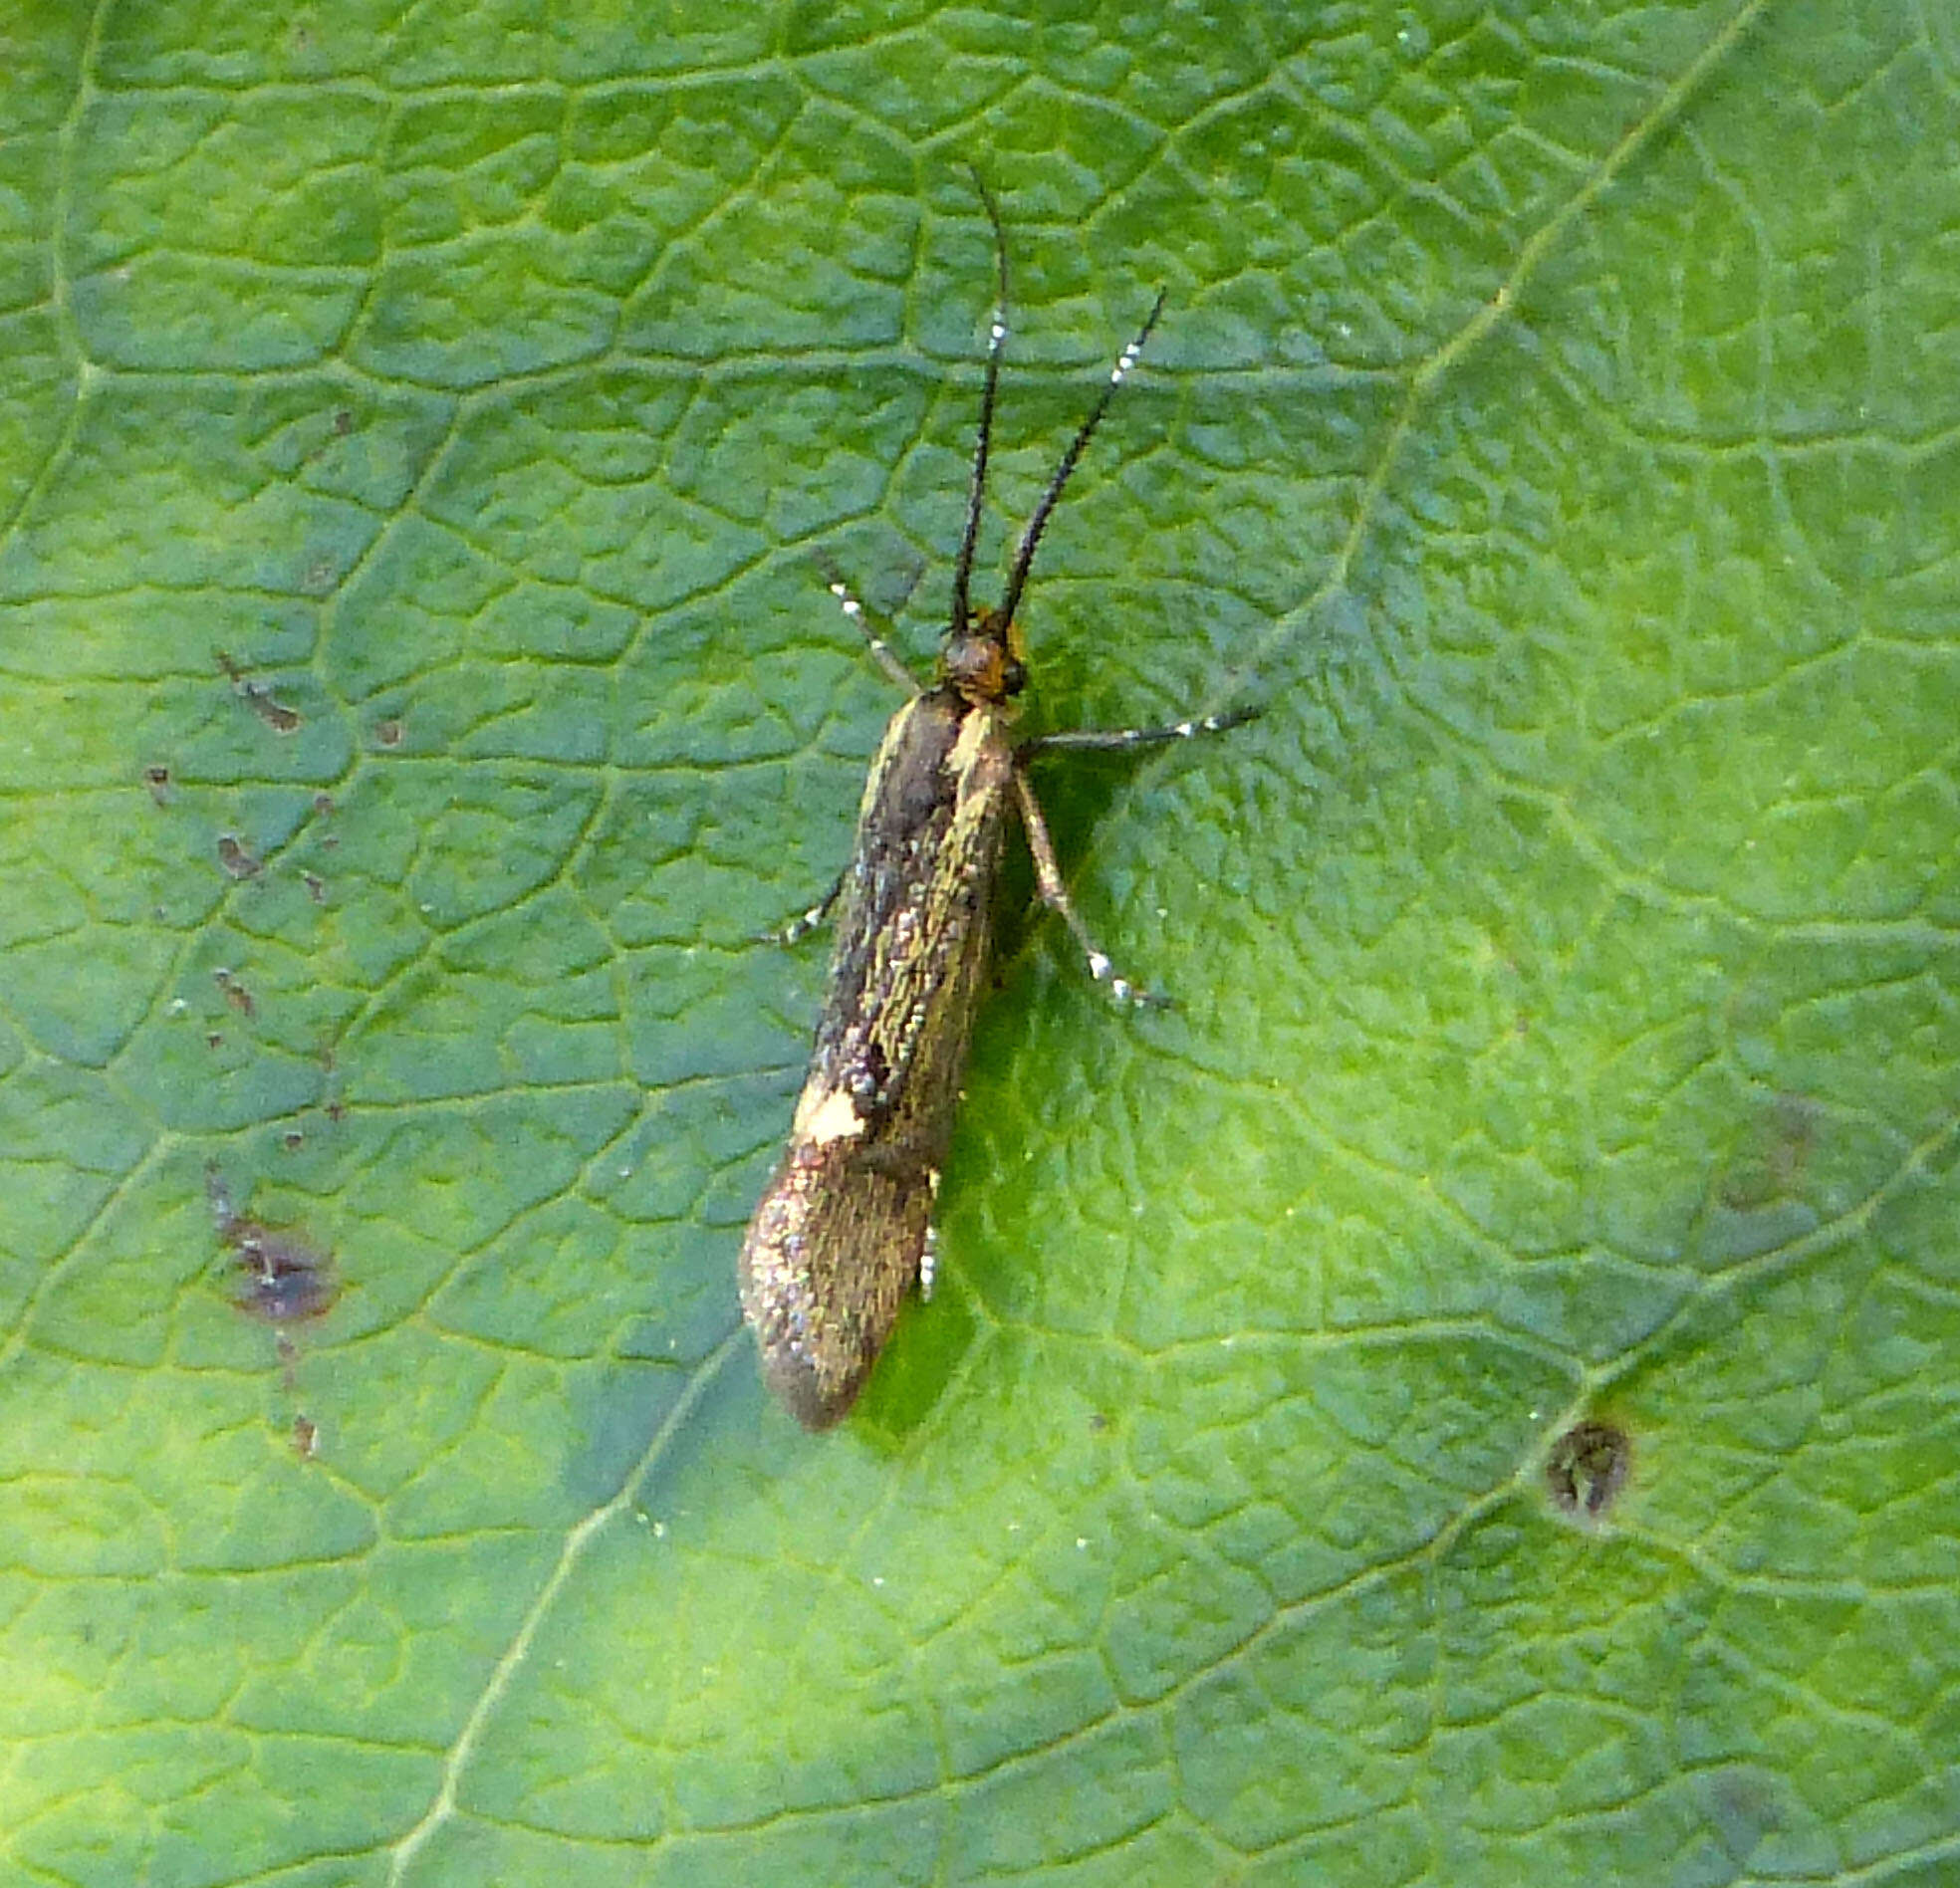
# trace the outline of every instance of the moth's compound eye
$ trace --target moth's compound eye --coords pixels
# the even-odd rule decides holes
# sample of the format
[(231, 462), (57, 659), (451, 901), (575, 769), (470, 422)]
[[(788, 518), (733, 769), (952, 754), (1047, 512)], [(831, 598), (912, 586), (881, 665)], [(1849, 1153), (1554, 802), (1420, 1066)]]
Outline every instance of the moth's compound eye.
[(1028, 681), (1028, 672), (1024, 663), (1016, 658), (1010, 657), (1004, 665), (1001, 678), (1001, 693), (1011, 697), (1023, 691)]

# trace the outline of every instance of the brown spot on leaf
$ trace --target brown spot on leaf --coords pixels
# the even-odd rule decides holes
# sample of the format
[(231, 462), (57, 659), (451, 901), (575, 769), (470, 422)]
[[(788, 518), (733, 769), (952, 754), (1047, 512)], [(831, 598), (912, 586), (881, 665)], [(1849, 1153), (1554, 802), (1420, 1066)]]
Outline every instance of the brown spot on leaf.
[(1576, 1425), (1558, 1438), (1547, 1459), (1545, 1473), (1548, 1492), (1555, 1506), (1565, 1513), (1596, 1520), (1606, 1513), (1625, 1485), (1630, 1467), (1630, 1438), (1624, 1430), (1607, 1422), (1588, 1421)]
[(399, 746), (403, 737), (403, 727), (399, 718), (389, 717), (379, 722), (375, 729), (375, 737), (381, 746), (390, 749)]
[(302, 717), (294, 710), (278, 702), (267, 688), (248, 679), (247, 674), (226, 651), (217, 650), (216, 657), (231, 683), (235, 694), (248, 705), (259, 718), (278, 733), (290, 733), (302, 726)]
[(1793, 1092), (1779, 1093), (1763, 1117), (1753, 1124), (1745, 1145), (1722, 1175), (1717, 1195), (1724, 1208), (1741, 1213), (1759, 1211), (1777, 1201), (1799, 1197), (1822, 1125), (1822, 1111), (1808, 1097)]
[(245, 1219), (235, 1221), (226, 1239), (237, 1254), (243, 1282), (235, 1299), (240, 1308), (268, 1322), (282, 1325), (317, 1318), (331, 1308), (340, 1296), (331, 1257), (299, 1234)]
[(257, 875), (262, 869), (262, 861), (247, 850), (233, 834), (221, 834), (217, 842), (217, 851), (221, 864), (229, 875), (240, 880)]
[(255, 1002), (249, 990), (228, 969), (218, 968), (213, 971), (213, 979), (233, 1009), (249, 1018), (255, 1014)]
[(318, 875), (308, 870), (301, 874), (311, 897), (316, 904), (324, 904), (326, 900), (326, 890), (325, 881)]
[(233, 1301), (246, 1313), (280, 1326), (321, 1317), (339, 1298), (339, 1281), (331, 1255), (302, 1234), (290, 1228), (276, 1228), (236, 1213), (221, 1175), (214, 1166), (206, 1169), (207, 1194), (216, 1217), (219, 1236), (235, 1255), (241, 1282)]
[(169, 804), (171, 778), (168, 767), (160, 765), (152, 765), (144, 768), (143, 779), (156, 805), (160, 807)]
[(318, 1428), (314, 1421), (302, 1413), (294, 1415), (292, 1426), (292, 1440), (296, 1455), (302, 1461), (312, 1460), (318, 1453)]

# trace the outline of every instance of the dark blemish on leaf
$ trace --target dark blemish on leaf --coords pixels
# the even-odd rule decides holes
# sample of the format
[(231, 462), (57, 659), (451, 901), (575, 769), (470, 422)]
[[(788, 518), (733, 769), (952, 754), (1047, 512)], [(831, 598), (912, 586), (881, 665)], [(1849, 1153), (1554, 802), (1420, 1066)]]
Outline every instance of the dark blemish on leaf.
[(1787, 1825), (1775, 1790), (1744, 1762), (1701, 1771), (1697, 1794), (1703, 1806), (1704, 1823), (1737, 1875), (1752, 1873), (1751, 1860), (1759, 1855), (1765, 1839)]
[(298, 1151), (304, 1144), (306, 1135), (299, 1129), (288, 1129), (282, 1136), (282, 1145), (288, 1151)]
[(324, 792), (315, 794), (312, 804), (313, 811), (317, 817), (326, 818), (332, 816), (337, 810), (336, 804), (332, 796)]
[(217, 650), (216, 658), (229, 679), (235, 693), (270, 727), (282, 734), (290, 733), (302, 726), (302, 718), (297, 712), (276, 701), (268, 689), (249, 680), (246, 674), (226, 651)]
[(354, 426), (354, 416), (351, 409), (341, 407), (335, 414), (334, 425), (337, 435), (344, 437), (350, 435)]
[(302, 874), (303, 880), (313, 901), (317, 904), (326, 904), (326, 890), (325, 881), (317, 874), (307, 871)]
[(330, 1256), (289, 1230), (271, 1228), (250, 1220), (235, 1221), (227, 1240), (237, 1253), (243, 1282), (234, 1301), (241, 1309), (269, 1323), (283, 1325), (317, 1318), (333, 1307), (339, 1293)]
[(1630, 1439), (1624, 1430), (1603, 1422), (1580, 1422), (1557, 1439), (1547, 1460), (1545, 1473), (1548, 1492), (1555, 1506), (1567, 1514), (1581, 1514), (1595, 1521), (1606, 1513), (1626, 1483), (1630, 1465)]
[(346, 1111), (345, 1104), (338, 1100), (328, 1102), (325, 1110), (330, 1120), (338, 1124), (345, 1119)]
[[(338, 1277), (331, 1256), (304, 1236), (290, 1229), (275, 1228), (235, 1213), (226, 1183), (215, 1166), (206, 1168), (206, 1188), (221, 1238), (236, 1256), (241, 1283), (233, 1300), (239, 1309), (268, 1323), (281, 1326), (317, 1318), (333, 1307), (339, 1297)], [(282, 1340), (282, 1355), (290, 1355)]]
[(207, 1049), (216, 1050), (222, 1047), (225, 1039), (221, 1032), (208, 1032), (206, 1038)]
[(378, 723), (375, 730), (375, 736), (380, 745), (390, 749), (399, 746), (403, 735), (402, 723), (398, 718), (390, 717)]
[(217, 850), (220, 861), (226, 872), (235, 879), (243, 880), (257, 875), (262, 869), (262, 861), (247, 850), (233, 834), (221, 834), (217, 843)]
[(302, 1413), (294, 1416), (292, 1424), (292, 1440), (296, 1456), (303, 1462), (313, 1460), (318, 1452), (318, 1427), (311, 1419)]
[(1817, 1144), (1821, 1111), (1807, 1096), (1788, 1092), (1777, 1095), (1766, 1117), (1754, 1131), (1751, 1145), (1734, 1159), (1720, 1181), (1718, 1197), (1723, 1207), (1738, 1214), (1761, 1210), (1775, 1202), (1797, 1198)]
[(248, 1018), (255, 1014), (255, 1002), (248, 989), (228, 969), (218, 968), (213, 971), (213, 979), (232, 1008)]
[(160, 765), (151, 765), (143, 769), (143, 778), (155, 804), (160, 807), (167, 805), (170, 798), (170, 774), (167, 767)]

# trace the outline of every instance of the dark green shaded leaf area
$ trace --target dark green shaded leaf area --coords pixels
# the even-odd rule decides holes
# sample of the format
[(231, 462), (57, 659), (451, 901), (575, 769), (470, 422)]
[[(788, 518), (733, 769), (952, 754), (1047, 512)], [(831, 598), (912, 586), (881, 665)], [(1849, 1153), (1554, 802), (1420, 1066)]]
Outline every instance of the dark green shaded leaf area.
[[(722, 1883), (1928, 1884), (1960, 1877), (1960, 1251), (1953, 1179), (1960, 1104), (1960, 27), (1933, 0), (1412, 0), (1406, 5), (823, 6), (27, 4), (0, 42), (0, 1878), (41, 1888)], [(942, 1272), (840, 1432), (810, 1439), (766, 1399), (734, 1301), (734, 1251), (790, 1115), (824, 953), (756, 942), (831, 882), (891, 694), (825, 589), (834, 564), (930, 658), (962, 516), (993, 271), (969, 161), (1003, 205), (1015, 287), (983, 584), (1159, 285), (1169, 310), (1052, 529), (1026, 607), (1033, 726), (1113, 726), (1256, 702), (1264, 716), (1213, 746), (1042, 763), (1041, 782), (1087, 920), (1170, 1012), (1116, 1014), (1016, 863), (942, 1199)]]

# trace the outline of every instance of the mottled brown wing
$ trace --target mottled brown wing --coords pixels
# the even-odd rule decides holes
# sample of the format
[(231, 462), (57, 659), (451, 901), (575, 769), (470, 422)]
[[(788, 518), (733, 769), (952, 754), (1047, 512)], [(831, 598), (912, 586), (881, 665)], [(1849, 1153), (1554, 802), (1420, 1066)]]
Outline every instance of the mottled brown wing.
[(738, 1262), (739, 1292), (772, 1389), (808, 1428), (838, 1421), (854, 1403), (919, 1272), (987, 955), (989, 911), (1012, 779), (1012, 756), (1000, 718), (978, 710), (949, 716), (928, 696), (893, 720), (866, 795), (827, 1005), (789, 1146), (757, 1209)]
[(744, 1311), (757, 1337), (766, 1381), (805, 1428), (822, 1429), (841, 1419), (855, 1400), (889, 1332), (917, 1273), (930, 1222), (933, 1188), (927, 1174), (899, 1165), (881, 1172), (854, 1142), (794, 1141), (758, 1208), (739, 1261), (738, 1280)]
[(826, 1094), (845, 1092), (873, 1117), (896, 1115), (918, 1073), (916, 1061), (955, 1019), (943, 999), (972, 968), (964, 962), (974, 933), (988, 927), (1013, 775), (1013, 756), (1005, 717), (933, 694), (921, 697), (895, 716), (870, 772), (840, 907), (836, 948), (800, 1114)]

